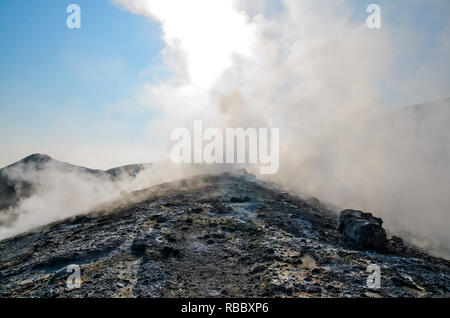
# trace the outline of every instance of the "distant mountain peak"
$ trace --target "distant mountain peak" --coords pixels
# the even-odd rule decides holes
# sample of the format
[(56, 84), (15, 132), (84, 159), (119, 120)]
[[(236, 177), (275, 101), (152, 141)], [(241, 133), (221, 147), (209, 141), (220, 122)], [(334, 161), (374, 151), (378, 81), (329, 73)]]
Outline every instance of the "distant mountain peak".
[[(113, 168), (106, 171), (102, 170), (92, 169), (75, 165), (57, 160), (45, 154), (35, 153), (8, 166), (0, 169), (0, 213), (12, 207), (16, 207), (19, 202), (37, 193), (39, 186), (39, 178), (42, 176), (48, 176), (50, 172), (54, 176), (64, 176), (67, 181), (74, 180), (80, 176), (89, 177), (90, 181), (96, 178), (100, 182), (107, 182), (126, 181), (137, 177), (142, 171), (153, 168), (151, 164), (133, 164), (125, 166)], [(60, 186), (57, 184), (46, 184), (49, 186)], [(58, 180), (51, 177), (50, 180)], [(2, 224), (2, 220), (0, 220), (0, 227)]]
[(49, 156), (45, 154), (35, 153), (21, 160), (22, 162), (26, 163), (30, 162), (41, 163), (45, 163), (54, 159)]

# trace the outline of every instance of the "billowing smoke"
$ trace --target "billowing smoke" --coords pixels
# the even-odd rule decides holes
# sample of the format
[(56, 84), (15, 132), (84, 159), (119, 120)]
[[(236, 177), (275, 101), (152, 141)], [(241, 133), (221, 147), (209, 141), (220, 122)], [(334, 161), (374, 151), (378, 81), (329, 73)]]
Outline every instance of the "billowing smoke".
[[(154, 140), (154, 152), (170, 155), (171, 133), (177, 127), (192, 128), (194, 120), (203, 120), (205, 126), (222, 128), (229, 127), (280, 128), (280, 169), (278, 174), (266, 177), (303, 196), (314, 196), (337, 207), (368, 210), (383, 218), (387, 229), (392, 233), (449, 258), (450, 226), (450, 100), (404, 109), (391, 109), (388, 104), (402, 106), (447, 98), (450, 88), (450, 4), (445, 1), (422, 1), (436, 8), (437, 15), (422, 13), (420, 22), (409, 7), (421, 5), (420, 1), (382, 2), (383, 23), (381, 29), (368, 29), (365, 23), (367, 4), (357, 4), (353, 1), (278, 0), (112, 0), (116, 5), (135, 14), (144, 15), (159, 22), (166, 47), (162, 53), (166, 66), (173, 74), (170, 78), (139, 87), (135, 102), (146, 105), (157, 114), (148, 125)], [(164, 164), (136, 178), (111, 181), (94, 176), (76, 173), (62, 175), (51, 169), (38, 175), (28, 171), (19, 171), (20, 175), (30, 178), (41, 185), (39, 194), (24, 200), (14, 211), (15, 226), (1, 229), (0, 238), (91, 209), (101, 203), (120, 197), (121, 193), (188, 176), (200, 171), (189, 166)], [(444, 18), (431, 28), (437, 17)]]
[[(190, 128), (194, 119), (202, 119), (215, 127), (280, 127), (281, 160), (279, 174), (269, 177), (301, 195), (314, 196), (340, 207), (368, 210), (384, 218), (386, 227), (392, 232), (443, 255), (449, 255), (450, 199), (449, 134), (449, 102), (395, 111), (385, 106), (389, 104), (401, 106), (448, 97), (450, 85), (450, 26), (449, 19), (440, 22), (438, 27), (429, 32), (416, 25), (421, 22), (424, 28), (437, 17), (423, 12), (419, 22), (409, 6), (421, 6), (420, 2), (399, 1), (394, 4), (382, 2), (383, 28), (370, 30), (365, 23), (367, 5), (346, 1), (264, 1), (242, 0), (238, 1), (114, 0), (116, 4), (133, 13), (147, 16), (160, 22), (166, 46), (165, 58), (174, 75), (170, 80), (146, 85), (139, 94), (140, 101), (144, 97), (149, 107), (157, 109), (161, 114), (149, 125), (162, 140), (168, 140), (172, 129), (182, 126)], [(449, 3), (428, 1), (426, 5), (435, 6), (443, 17), (450, 15)]]
[[(10, 201), (7, 207), (0, 207), (0, 239), (7, 238), (53, 222), (77, 215), (94, 211), (108, 206), (110, 202), (125, 200), (132, 192), (148, 188), (161, 183), (187, 178), (198, 173), (198, 167), (183, 168), (179, 166), (168, 164), (126, 166), (106, 171), (88, 169), (60, 162), (44, 156), (44, 162), (37, 162), (24, 160), (2, 170), (0, 177), (10, 180), (15, 189), (17, 202)], [(7, 202), (7, 198), (2, 197), (2, 203)]]

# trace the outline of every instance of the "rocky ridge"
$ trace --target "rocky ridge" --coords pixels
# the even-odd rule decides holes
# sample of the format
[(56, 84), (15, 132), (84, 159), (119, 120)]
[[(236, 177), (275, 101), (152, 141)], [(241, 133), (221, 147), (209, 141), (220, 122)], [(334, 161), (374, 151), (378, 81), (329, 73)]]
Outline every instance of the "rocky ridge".
[[(0, 297), (450, 297), (450, 265), (448, 261), (430, 256), (396, 238), (389, 238), (382, 253), (349, 246), (337, 228), (338, 215), (324, 206), (289, 194), (246, 173), (198, 177), (157, 186), (147, 190), (133, 193), (125, 200), (101, 207), (95, 212), (45, 226), (28, 233), (0, 242)], [(81, 288), (69, 289), (66, 283), (69, 274), (66, 270), (70, 264), (79, 264), (81, 271)], [(368, 267), (371, 263), (379, 266), (381, 271), (381, 289), (367, 288)]]

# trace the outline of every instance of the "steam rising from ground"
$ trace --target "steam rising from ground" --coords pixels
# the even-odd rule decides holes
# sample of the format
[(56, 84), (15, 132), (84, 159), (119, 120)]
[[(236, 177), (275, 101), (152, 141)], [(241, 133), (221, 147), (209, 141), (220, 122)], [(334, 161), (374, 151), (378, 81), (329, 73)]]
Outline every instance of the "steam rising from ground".
[[(420, 245), (449, 256), (450, 229), (450, 141), (448, 100), (438, 107), (428, 107), (423, 114), (389, 110), (378, 107), (388, 95), (399, 95), (406, 106), (411, 101), (440, 99), (450, 92), (450, 18), (436, 34), (434, 43), (420, 63), (410, 65), (407, 73), (399, 65), (428, 47), (426, 39), (410, 36), (408, 28), (392, 28), (386, 20), (381, 30), (369, 30), (363, 21), (352, 18), (353, 11), (348, 1), (283, 0), (278, 9), (267, 13), (266, 9), (276, 1), (252, 0), (229, 1), (193, 0), (112, 0), (116, 4), (133, 13), (147, 16), (160, 22), (166, 47), (163, 55), (174, 76), (168, 80), (148, 84), (140, 88), (135, 102), (147, 105), (159, 114), (148, 124), (156, 140), (168, 140), (160, 146), (170, 156), (170, 133), (177, 127), (191, 128), (194, 120), (201, 119), (210, 127), (280, 127), (280, 172), (271, 179), (302, 195), (315, 196), (343, 208), (366, 209), (383, 218), (388, 229)], [(45, 190), (42, 195), (25, 200), (20, 207), (20, 224), (24, 229), (38, 223), (39, 214), (63, 217), (91, 208), (94, 204), (130, 190), (130, 179), (114, 184), (84, 176), (68, 177), (47, 173), (40, 182)], [(172, 169), (157, 169), (158, 176), (139, 176), (136, 181), (142, 187), (182, 176), (188, 168), (180, 165), (176, 173), (169, 173)], [(450, 4), (440, 4), (450, 13)], [(46, 189), (46, 184), (54, 184), (54, 188)], [(397, 5), (409, 6), (408, 0)], [(2, 230), (0, 237), (4, 237), (8, 230)]]
[[(157, 165), (143, 165), (143, 169), (136, 175), (131, 175), (122, 168), (116, 177), (99, 170), (91, 170), (70, 165), (55, 160), (51, 160), (40, 166), (33, 164), (19, 163), (10, 168), (6, 168), (4, 172), (9, 179), (15, 180), (16, 190), (22, 198), (16, 206), (12, 206), (8, 210), (0, 211), (0, 239), (7, 238), (46, 224), (84, 213), (88, 212), (103, 204), (126, 197), (131, 192), (148, 188), (161, 183), (189, 177), (197, 173), (195, 167), (188, 169), (183, 169), (179, 166), (165, 164)], [(31, 196), (25, 194), (26, 189), (20, 189), (18, 180), (32, 185)]]
[[(209, 1), (114, 0), (117, 4), (134, 13), (145, 15), (160, 21), (167, 46), (166, 56), (170, 61), (177, 79), (143, 87), (140, 96), (146, 96), (148, 105), (161, 110), (161, 116), (150, 123), (162, 137), (178, 126), (191, 127), (193, 119), (203, 119), (215, 127), (280, 127), (280, 172), (271, 178), (299, 194), (315, 196), (344, 208), (367, 209), (384, 218), (387, 228), (418, 244), (449, 256), (450, 166), (448, 137), (450, 130), (442, 118), (448, 118), (448, 101), (439, 107), (428, 107), (426, 112), (415, 117), (406, 112), (387, 110), (379, 107), (389, 94), (397, 97), (404, 104), (447, 97), (449, 90), (450, 23), (446, 22), (435, 34), (433, 47), (425, 37), (411, 35), (408, 26), (418, 22), (406, 12), (410, 3), (406, 1), (396, 3), (398, 15), (405, 16), (403, 25), (394, 27), (385, 19), (381, 30), (368, 30), (364, 20), (353, 19), (354, 3), (343, 1), (308, 1), (287, 0), (279, 2), (279, 10), (266, 15), (266, 8), (274, 1), (218, 1), (221, 9), (215, 11)], [(450, 13), (450, 5), (436, 2), (444, 12)], [(420, 65), (404, 64), (405, 60), (420, 61)], [(365, 12), (365, 6), (356, 9)]]
[(15, 189), (20, 199), (16, 204), (5, 210), (0, 210), (0, 240), (25, 232), (32, 230), (37, 227), (78, 215), (93, 212), (109, 211), (117, 206), (124, 206), (135, 201), (137, 196), (132, 194), (160, 184), (177, 180), (187, 179), (200, 174), (211, 174), (229, 171), (229, 167), (208, 167), (201, 165), (189, 165), (189, 167), (168, 163), (135, 165), (140, 170), (136, 173), (126, 166), (106, 171), (89, 169), (61, 162), (39, 154), (30, 156), (44, 158), (45, 163), (24, 160), (2, 170), (2, 175), (13, 181)]

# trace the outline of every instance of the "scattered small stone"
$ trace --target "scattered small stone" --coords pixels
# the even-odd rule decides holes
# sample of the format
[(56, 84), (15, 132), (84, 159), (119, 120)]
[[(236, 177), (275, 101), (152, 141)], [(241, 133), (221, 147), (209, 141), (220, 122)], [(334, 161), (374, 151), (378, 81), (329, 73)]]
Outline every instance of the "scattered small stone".
[(189, 211), (189, 213), (191, 213), (196, 214), (201, 213), (203, 212), (203, 208), (199, 207), (195, 208), (191, 208)]
[(174, 243), (178, 241), (173, 237), (173, 236), (169, 234), (166, 238), (169, 243)]
[(214, 209), (216, 213), (221, 214), (228, 214), (233, 213), (233, 209), (229, 206), (223, 204), (219, 204), (217, 205), (216, 205), (215, 209)]
[(178, 204), (171, 203), (167, 203), (162, 206), (167, 207), (176, 207), (177, 205)]
[(306, 292), (311, 293), (321, 293), (322, 291), (321, 287), (317, 286), (310, 286), (306, 288)]
[(254, 267), (251, 272), (253, 274), (259, 273), (264, 271), (268, 268), (264, 265), (258, 265)]
[(164, 223), (168, 221), (168, 218), (165, 216), (160, 216), (156, 218), (156, 222), (159, 224), (160, 224)]
[(223, 239), (225, 238), (225, 234), (223, 233), (213, 233), (212, 236), (217, 239)]
[(166, 246), (162, 248), (160, 253), (161, 253), (162, 258), (179, 257), (181, 253), (180, 252), (178, 249), (173, 248), (169, 246)]
[(242, 203), (247, 202), (251, 200), (248, 196), (243, 196), (245, 197), (231, 197), (230, 202), (233, 203)]
[(145, 253), (146, 245), (147, 247), (147, 242), (149, 238), (147, 236), (143, 236), (135, 239), (133, 241), (131, 248), (132, 253), (137, 256), (141, 256)]

